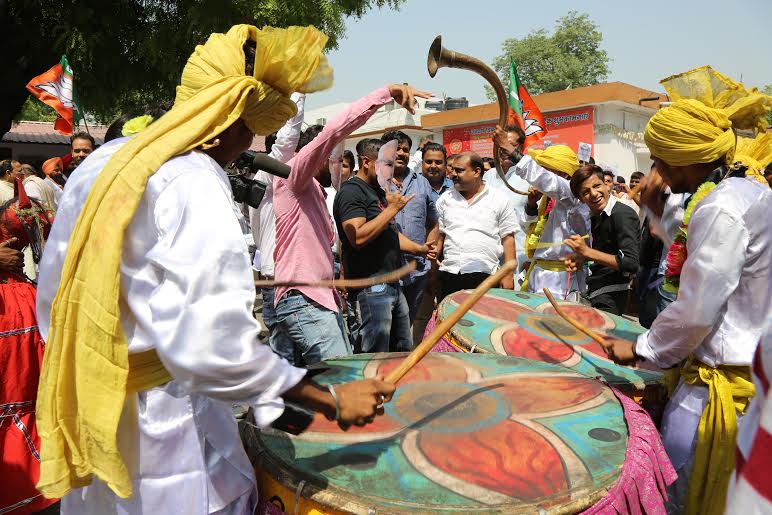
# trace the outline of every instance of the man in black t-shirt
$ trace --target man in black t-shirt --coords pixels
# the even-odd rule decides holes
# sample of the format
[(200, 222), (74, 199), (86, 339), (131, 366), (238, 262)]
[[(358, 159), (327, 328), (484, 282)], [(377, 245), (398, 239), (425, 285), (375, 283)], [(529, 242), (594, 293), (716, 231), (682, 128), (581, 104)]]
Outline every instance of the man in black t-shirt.
[(632, 275), (636, 273), (639, 265), (639, 218), (633, 209), (619, 201), (613, 196), (604, 180), (603, 170), (595, 165), (585, 165), (572, 175), (570, 184), (571, 190), (575, 197), (588, 206), (591, 216), (592, 248), (582, 236), (574, 235), (564, 242), (577, 254), (565, 260), (568, 270), (576, 270), (580, 262), (591, 261), (590, 270), (591, 274), (586, 281), (588, 289), (587, 295), (593, 307), (619, 315), (626, 313), (630, 290), (629, 286)]
[[(413, 196), (404, 197), (397, 191), (387, 193), (379, 186), (376, 171), (376, 163), (381, 167), (394, 167), (394, 161), (378, 162), (378, 154), (383, 142), (378, 139), (364, 139), (357, 144), (359, 167), (357, 174), (342, 185), (334, 201), (333, 212), (342, 247), (342, 261), (344, 274), (347, 279), (367, 278), (396, 270), (401, 264), (401, 252), (422, 255), (435, 260), (434, 241), (421, 245), (410, 240), (398, 232), (394, 218)], [(407, 303), (398, 282), (388, 284), (380, 284), (357, 291), (350, 291), (348, 295), (355, 295), (359, 304), (361, 316), (360, 339), (362, 352), (408, 351), (412, 349), (412, 341)]]

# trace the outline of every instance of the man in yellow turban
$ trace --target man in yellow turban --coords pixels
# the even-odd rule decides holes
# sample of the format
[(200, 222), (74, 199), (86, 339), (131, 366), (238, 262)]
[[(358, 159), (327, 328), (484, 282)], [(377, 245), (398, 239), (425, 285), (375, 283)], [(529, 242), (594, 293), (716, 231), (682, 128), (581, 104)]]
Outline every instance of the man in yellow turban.
[[(704, 67), (692, 72), (665, 81), (674, 104), (659, 111), (649, 122), (643, 134), (662, 182), (647, 178), (641, 190), (642, 204), (656, 216), (663, 215), (662, 193), (666, 185), (675, 193), (691, 193), (678, 234), (667, 256), (666, 286), (677, 293), (677, 299), (658, 315), (648, 332), (641, 334), (635, 344), (615, 340), (611, 357), (623, 364), (642, 358), (661, 368), (679, 367), (680, 380), (665, 410), (662, 426), (662, 441), (680, 477), (670, 491), (673, 511), (691, 514), (717, 514), (724, 513), (727, 487), (734, 463), (735, 437), (755, 388), (750, 380), (750, 364), (771, 309), (772, 231), (768, 230), (772, 214), (772, 193), (768, 187), (745, 174), (745, 167), (733, 167), (736, 141), (735, 129), (752, 129), (771, 104), (771, 98), (743, 88), (732, 80)], [(700, 83), (700, 75), (710, 75), (713, 80), (698, 88), (703, 100), (681, 96), (669, 87), (671, 80), (692, 86)]]
[[(576, 154), (566, 145), (552, 145), (543, 150), (533, 148), (518, 162), (513, 156), (515, 174), (529, 183), (532, 187), (525, 210), (521, 213), (520, 224), (526, 232), (526, 254), (530, 260), (522, 290), (541, 294), (546, 286), (554, 295), (564, 298), (569, 292), (584, 292), (586, 288), (584, 269), (580, 269), (569, 277), (563, 259), (573, 253), (571, 248), (561, 243), (572, 235), (584, 236), (590, 233), (589, 213), (588, 208), (572, 195), (569, 182), (570, 178), (580, 165)], [(513, 153), (516, 147), (507, 140), (507, 133), (497, 126), (493, 139), (505, 152)]]
[(252, 405), (258, 425), (270, 424), (283, 412), (285, 400), (335, 418), (342, 427), (371, 423), (379, 401), (389, 398), (394, 386), (373, 379), (322, 389), (259, 341), (260, 326), (252, 315), (254, 288), (249, 256), (223, 166), (249, 147), (255, 134), (270, 134), (296, 112), (290, 94), (329, 88), (332, 74), (322, 52), (327, 38), (313, 27), (278, 29), (240, 25), (223, 34), (214, 34), (194, 52), (184, 69), (173, 109), (136, 135), (111, 141), (89, 156), (70, 177), (41, 265), (38, 317), (47, 344), (37, 401), (38, 424), (42, 442), (39, 488), (46, 497), (63, 497), (62, 513), (82, 514), (251, 513), (256, 498), (254, 473), (241, 444), (231, 407), (234, 402)]

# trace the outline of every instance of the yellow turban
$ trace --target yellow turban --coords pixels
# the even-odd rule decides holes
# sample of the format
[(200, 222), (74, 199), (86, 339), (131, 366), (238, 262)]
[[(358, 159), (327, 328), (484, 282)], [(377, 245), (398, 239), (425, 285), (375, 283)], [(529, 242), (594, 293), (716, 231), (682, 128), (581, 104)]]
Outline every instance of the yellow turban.
[(682, 166), (699, 163), (712, 163), (725, 157), (727, 163), (731, 163), (735, 148), (735, 134), (730, 120), (723, 110), (708, 107), (696, 100), (689, 99), (677, 101), (659, 111), (649, 120), (644, 133), (644, 139), (652, 155), (661, 159), (672, 166)]
[(772, 97), (758, 92), (755, 88), (749, 89), (707, 66), (666, 78), (662, 82), (674, 102), (654, 115), (649, 122), (644, 133), (644, 138), (651, 154), (674, 166), (682, 166), (701, 163), (712, 163), (723, 158), (727, 164), (732, 164), (735, 151), (736, 136), (733, 129), (764, 129), (763, 115), (772, 107)]
[[(132, 495), (131, 481), (116, 442), (118, 424), (128, 391), (140, 391), (170, 380), (157, 357), (143, 363), (129, 358), (126, 339), (120, 321), (119, 301), (120, 285), (119, 269), (125, 232), (134, 215), (149, 178), (169, 159), (197, 148), (240, 119), (256, 134), (268, 134), (278, 129), (297, 111), (289, 96), (293, 91), (310, 92), (330, 87), (333, 74), (322, 52), (328, 38), (313, 27), (278, 29), (238, 25), (224, 34), (213, 34), (204, 46), (198, 46), (184, 69), (173, 109), (123, 145), (110, 159), (93, 184), (73, 230), (51, 314), (50, 332), (42, 369), (37, 402), (37, 423), (42, 445), (39, 490), (48, 498), (61, 498), (72, 488), (86, 486), (95, 474), (122, 498)], [(255, 74), (246, 77), (244, 44), (249, 39), (256, 43)]]
[(577, 156), (570, 147), (563, 145), (552, 145), (543, 150), (539, 149), (530, 149), (528, 153), (538, 164), (547, 169), (554, 171), (562, 172), (572, 176), (580, 166)]
[(748, 167), (746, 175), (754, 178), (767, 185), (764, 175), (765, 168), (772, 162), (772, 133), (759, 134), (755, 139), (740, 137), (737, 142), (737, 150), (734, 159), (735, 165), (743, 165)]

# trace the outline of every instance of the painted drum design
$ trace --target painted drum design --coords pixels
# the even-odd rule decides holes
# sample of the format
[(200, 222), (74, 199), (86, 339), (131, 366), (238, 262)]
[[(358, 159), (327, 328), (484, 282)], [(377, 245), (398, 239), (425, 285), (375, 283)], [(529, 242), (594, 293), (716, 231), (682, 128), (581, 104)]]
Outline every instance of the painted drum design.
[[(607, 358), (602, 348), (593, 340), (573, 327), (557, 314), (544, 295), (492, 288), (453, 328), (447, 338), (450, 343), (464, 351), (503, 354), (563, 365), (589, 377), (598, 377), (635, 398), (643, 396), (643, 391), (652, 400), (661, 400), (664, 394), (661, 384), (663, 374), (661, 370), (651, 367), (645, 369), (616, 365)], [(633, 341), (646, 329), (628, 319), (576, 303), (560, 302), (567, 314), (608, 339), (620, 339)], [(470, 292), (461, 291), (447, 297), (438, 308), (437, 315), (440, 321), (450, 315)]]
[[(622, 407), (611, 389), (596, 380), (557, 365), (520, 358), (490, 354), (432, 353), (416, 365), (399, 384), (393, 400), (385, 405), (385, 414), (368, 427), (344, 431), (318, 414), (306, 433), (295, 437), (272, 430), (249, 430), (245, 441), (256, 464), (261, 496), (289, 513), (304, 513), (447, 513), (531, 512), (562, 513), (580, 512), (598, 502), (614, 484), (622, 471), (628, 440), (628, 431)], [(400, 362), (404, 354), (351, 356), (326, 362), (330, 369), (314, 378), (322, 384), (336, 384), (366, 377), (384, 376)]]

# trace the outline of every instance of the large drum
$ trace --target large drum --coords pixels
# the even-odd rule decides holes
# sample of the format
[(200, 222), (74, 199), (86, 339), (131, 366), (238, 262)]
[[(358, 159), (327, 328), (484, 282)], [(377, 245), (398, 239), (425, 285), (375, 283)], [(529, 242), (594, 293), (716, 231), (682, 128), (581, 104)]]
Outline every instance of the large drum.
[[(368, 427), (341, 431), (336, 424), (317, 414), (307, 432), (295, 437), (277, 431), (246, 428), (244, 436), (248, 452), (255, 465), (261, 497), (288, 514), (477, 513), (577, 513), (605, 497), (622, 473), (628, 442), (628, 430), (622, 405), (610, 388), (595, 380), (558, 365), (493, 354), (432, 353), (416, 365), (400, 382), (393, 400), (385, 405), (385, 414)], [(326, 362), (330, 369), (314, 378), (322, 384), (334, 384), (388, 373), (402, 360), (404, 354), (356, 355)], [(646, 440), (659, 442), (653, 425)]]
[[(493, 353), (527, 358), (561, 365), (591, 377), (598, 377), (640, 402), (644, 402), (654, 410), (665, 400), (665, 390), (661, 383), (663, 372), (653, 367), (643, 368), (620, 366), (607, 359), (604, 351), (595, 341), (576, 329), (556, 313), (546, 297), (542, 295), (501, 289), (492, 289), (476, 303), (452, 329), (446, 338), (454, 346), (466, 352)], [(631, 320), (576, 303), (561, 302), (564, 311), (583, 324), (609, 339), (635, 340), (645, 329)], [(468, 291), (459, 291), (445, 298), (438, 307), (437, 314), (439, 321), (449, 316), (468, 295)]]

